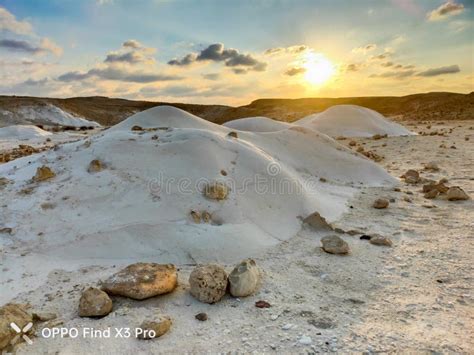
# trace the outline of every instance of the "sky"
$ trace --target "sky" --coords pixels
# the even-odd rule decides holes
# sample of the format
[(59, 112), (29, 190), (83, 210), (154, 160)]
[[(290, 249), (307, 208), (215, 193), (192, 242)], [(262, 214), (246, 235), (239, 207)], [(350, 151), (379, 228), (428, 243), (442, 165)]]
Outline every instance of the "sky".
[(245, 105), (259, 98), (337, 97), (358, 96), (398, 96), (430, 91), (474, 92), (474, 0), (194, 0), (0, 0), (0, 95), (20, 95), (52, 97), (105, 96), (141, 100), (211, 104)]

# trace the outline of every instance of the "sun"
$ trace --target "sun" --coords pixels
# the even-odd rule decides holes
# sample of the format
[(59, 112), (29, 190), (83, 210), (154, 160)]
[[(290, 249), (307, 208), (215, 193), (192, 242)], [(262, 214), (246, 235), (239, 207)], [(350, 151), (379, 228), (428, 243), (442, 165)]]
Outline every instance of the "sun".
[(306, 54), (303, 66), (306, 70), (304, 76), (305, 80), (312, 85), (321, 85), (328, 81), (334, 74), (335, 70), (335, 67), (331, 61), (321, 54), (311, 52)]

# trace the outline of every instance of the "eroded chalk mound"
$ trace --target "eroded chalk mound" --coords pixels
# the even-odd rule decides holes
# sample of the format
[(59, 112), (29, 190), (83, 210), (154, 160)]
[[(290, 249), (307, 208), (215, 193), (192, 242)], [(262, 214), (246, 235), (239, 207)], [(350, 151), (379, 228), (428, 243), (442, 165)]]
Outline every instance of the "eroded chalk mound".
[(376, 111), (364, 107), (353, 105), (337, 105), (329, 108), (323, 112), (307, 116), (293, 123), (294, 124), (311, 128), (319, 131), (333, 137), (343, 136), (348, 137), (370, 137), (376, 135), (401, 136), (412, 135), (414, 134), (401, 125), (390, 121)]
[[(367, 159), (350, 151), (332, 139), (311, 129), (296, 126), (272, 133), (244, 132), (211, 123), (173, 107), (160, 106), (135, 115), (114, 127), (88, 139), (62, 145), (55, 149), (0, 165), (0, 175), (12, 182), (2, 189), (2, 200), (9, 202), (2, 210), (2, 223), (13, 230), (15, 240), (21, 241), (36, 253), (71, 260), (152, 259), (161, 263), (190, 263), (210, 261), (231, 262), (254, 255), (263, 249), (292, 237), (299, 231), (303, 219), (316, 211), (330, 222), (338, 219), (346, 210), (346, 203), (360, 187), (391, 185), (396, 181), (378, 165)], [(32, 180), (38, 168), (48, 166), (55, 175), (46, 180)], [(101, 169), (90, 170), (90, 163), (99, 160)]]
[(224, 123), (223, 125), (229, 128), (237, 130), (255, 132), (273, 132), (283, 130), (291, 127), (291, 124), (274, 120), (266, 117), (250, 117), (238, 119)]
[(38, 127), (31, 125), (15, 125), (11, 126), (5, 127), (0, 128), (0, 140), (27, 140), (32, 139), (45, 138), (52, 135), (52, 133), (46, 131)]

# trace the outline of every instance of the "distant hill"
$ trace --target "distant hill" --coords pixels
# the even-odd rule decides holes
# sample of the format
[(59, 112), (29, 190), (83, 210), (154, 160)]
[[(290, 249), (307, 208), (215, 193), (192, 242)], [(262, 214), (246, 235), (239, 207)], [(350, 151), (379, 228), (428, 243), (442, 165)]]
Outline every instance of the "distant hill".
[(290, 122), (313, 113), (322, 111), (333, 105), (346, 104), (352, 104), (367, 107), (377, 111), (386, 116), (392, 116), (396, 119), (411, 120), (463, 120), (474, 119), (474, 92), (466, 94), (434, 92), (397, 97), (392, 96), (382, 97), (313, 98), (293, 99), (258, 99), (248, 105), (237, 107), (218, 105), (206, 105), (127, 100), (123, 99), (102, 97), (80, 97), (61, 99), (12, 96), (0, 96), (0, 126), (12, 124), (24, 123), (20, 114), (24, 108), (55, 106), (61, 110), (72, 115), (94, 121), (106, 126), (113, 125), (135, 113), (158, 105), (172, 105), (208, 120), (220, 124), (238, 118), (257, 116), (265, 116), (282, 121)]

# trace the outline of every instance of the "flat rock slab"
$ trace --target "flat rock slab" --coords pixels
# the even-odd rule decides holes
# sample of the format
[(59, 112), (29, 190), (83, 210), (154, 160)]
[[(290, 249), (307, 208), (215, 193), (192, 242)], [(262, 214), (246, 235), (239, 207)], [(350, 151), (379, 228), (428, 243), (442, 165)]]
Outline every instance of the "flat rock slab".
[(141, 263), (136, 263), (128, 266), (124, 269), (113, 275), (108, 279), (102, 283), (102, 290), (113, 295), (118, 295), (140, 300), (171, 292), (177, 285), (177, 271), (175, 266), (171, 264)]

